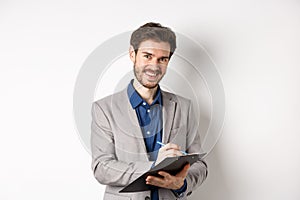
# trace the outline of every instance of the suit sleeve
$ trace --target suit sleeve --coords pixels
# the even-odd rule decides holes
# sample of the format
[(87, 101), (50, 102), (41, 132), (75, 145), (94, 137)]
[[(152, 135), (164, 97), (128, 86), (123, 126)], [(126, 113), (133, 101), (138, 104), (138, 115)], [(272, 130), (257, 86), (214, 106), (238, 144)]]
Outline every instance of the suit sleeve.
[(115, 148), (114, 135), (119, 133), (113, 133), (109, 120), (105, 113), (99, 104), (96, 101), (92, 106), (92, 113), (91, 136), (92, 164), (92, 169), (95, 177), (101, 184), (113, 186), (125, 186), (150, 169), (153, 162), (148, 161), (129, 161), (127, 162), (118, 160), (115, 153)]
[[(201, 185), (206, 178), (208, 173), (207, 169), (207, 165), (204, 161), (199, 159), (199, 160), (190, 167), (188, 174), (186, 178), (187, 182), (187, 190), (184, 194), (189, 195)], [(187, 138), (187, 152), (190, 153), (197, 153), (201, 152), (201, 145), (200, 136), (198, 130), (198, 122), (196, 119), (196, 117), (193, 112), (194, 109), (192, 109), (192, 105), (190, 102), (189, 111), (187, 125), (187, 131), (188, 129)]]

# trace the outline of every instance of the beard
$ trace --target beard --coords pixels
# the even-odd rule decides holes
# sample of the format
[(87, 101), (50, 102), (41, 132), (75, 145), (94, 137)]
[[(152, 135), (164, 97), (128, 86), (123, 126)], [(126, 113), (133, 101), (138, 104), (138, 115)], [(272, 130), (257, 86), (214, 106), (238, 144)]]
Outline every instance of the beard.
[[(161, 79), (163, 78), (164, 74), (162, 74), (161, 67), (156, 65), (155, 70), (150, 69), (150, 66), (148, 69), (148, 66), (144, 66), (142, 70), (139, 70), (136, 66), (136, 64), (134, 64), (134, 74), (137, 80), (140, 84), (146, 88), (151, 89), (157, 87)], [(155, 76), (158, 76), (156, 80), (149, 80), (145, 78), (145, 75), (146, 73), (151, 74), (155, 74)]]

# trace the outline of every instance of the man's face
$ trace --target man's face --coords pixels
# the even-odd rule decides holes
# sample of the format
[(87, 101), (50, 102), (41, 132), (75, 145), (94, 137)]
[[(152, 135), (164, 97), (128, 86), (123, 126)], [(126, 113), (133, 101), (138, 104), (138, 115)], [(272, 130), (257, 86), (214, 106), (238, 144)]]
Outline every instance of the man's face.
[(136, 78), (140, 84), (147, 88), (155, 88), (163, 77), (165, 75), (168, 63), (169, 63), (170, 47), (169, 43), (165, 42), (156, 42), (152, 40), (146, 40), (140, 44), (137, 54), (131, 46), (130, 51), (130, 58), (134, 64), (134, 73)]

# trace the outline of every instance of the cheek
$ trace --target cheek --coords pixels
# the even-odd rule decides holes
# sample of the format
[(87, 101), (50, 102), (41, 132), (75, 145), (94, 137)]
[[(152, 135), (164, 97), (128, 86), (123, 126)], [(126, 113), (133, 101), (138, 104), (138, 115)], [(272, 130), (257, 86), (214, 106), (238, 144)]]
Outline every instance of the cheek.
[(167, 70), (167, 67), (161, 67), (162, 74), (165, 74)]
[(140, 67), (146, 65), (147, 63), (140, 59), (136, 59), (135, 65), (139, 66)]

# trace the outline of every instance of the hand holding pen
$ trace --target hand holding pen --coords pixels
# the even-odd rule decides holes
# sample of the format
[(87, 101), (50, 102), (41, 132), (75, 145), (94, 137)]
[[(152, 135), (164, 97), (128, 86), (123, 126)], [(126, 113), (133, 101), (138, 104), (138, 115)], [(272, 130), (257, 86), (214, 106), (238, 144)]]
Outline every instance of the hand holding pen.
[(162, 143), (158, 141), (156, 142), (162, 146), (159, 150), (157, 158), (155, 164), (156, 165), (166, 158), (169, 157), (174, 157), (178, 156), (187, 155), (187, 153), (183, 151), (181, 151), (179, 146), (176, 144), (171, 143), (165, 144)]
[[(165, 145), (167, 145), (161, 142), (157, 141), (157, 144), (160, 144), (163, 148)], [(183, 155), (187, 155), (188, 154), (184, 151), (180, 151)]]

